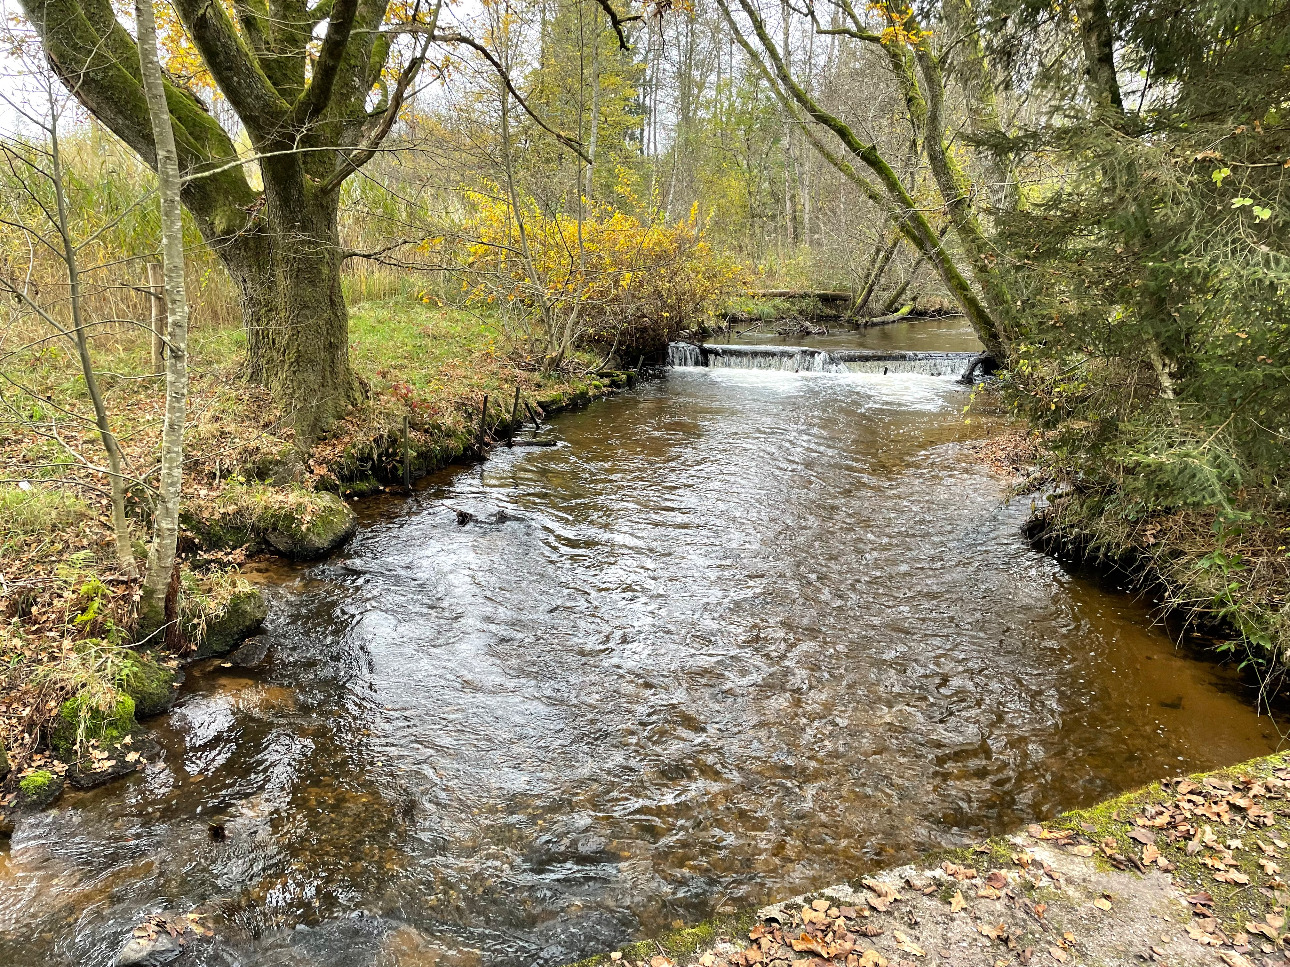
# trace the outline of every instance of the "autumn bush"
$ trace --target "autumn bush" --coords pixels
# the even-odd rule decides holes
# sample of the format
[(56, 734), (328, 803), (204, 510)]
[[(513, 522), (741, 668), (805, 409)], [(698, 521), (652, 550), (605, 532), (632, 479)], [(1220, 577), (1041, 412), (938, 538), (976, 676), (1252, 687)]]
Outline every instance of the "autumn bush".
[(559, 368), (577, 348), (630, 361), (661, 348), (678, 332), (702, 319), (733, 290), (744, 271), (729, 258), (715, 251), (706, 237), (697, 208), (677, 221), (632, 214), (611, 206), (592, 206), (586, 215), (546, 211), (534, 202), (522, 202), (518, 210), (501, 193), (472, 193), (467, 279), (463, 286), (472, 301), (489, 304), (511, 319), (520, 348), (548, 368)]

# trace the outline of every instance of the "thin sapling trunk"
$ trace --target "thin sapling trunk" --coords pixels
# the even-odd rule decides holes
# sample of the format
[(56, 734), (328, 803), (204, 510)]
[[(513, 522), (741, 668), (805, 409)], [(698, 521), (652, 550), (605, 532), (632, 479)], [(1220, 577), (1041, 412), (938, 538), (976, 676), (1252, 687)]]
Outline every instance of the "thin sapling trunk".
[(153, 531), (144, 580), (141, 614), (145, 634), (157, 630), (167, 619), (165, 604), (176, 556), (183, 464), (183, 441), (188, 383), (186, 350), (188, 315), (184, 269), (180, 174), (173, 130), (157, 51), (155, 19), (151, 0), (135, 0), (135, 10), (142, 83), (152, 124), (160, 201), (163, 275), (166, 312), (165, 409), (161, 448), (160, 491), (153, 517)]

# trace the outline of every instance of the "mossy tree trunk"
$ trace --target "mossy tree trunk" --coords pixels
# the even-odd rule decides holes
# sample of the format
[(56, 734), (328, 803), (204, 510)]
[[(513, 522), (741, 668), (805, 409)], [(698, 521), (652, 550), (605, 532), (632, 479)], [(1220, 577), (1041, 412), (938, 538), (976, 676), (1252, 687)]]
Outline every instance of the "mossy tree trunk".
[[(340, 291), (337, 198), (342, 182), (373, 157), (390, 130), (435, 36), (435, 21), (419, 8), (397, 29), (422, 35), (393, 80), (382, 75), (392, 46), (386, 0), (342, 0), (312, 5), (211, 4), (204, 0), (172, 0), (188, 38), (200, 54), (212, 80), (244, 126), (257, 156), (264, 189), (253, 188), (231, 139), (194, 93), (167, 77), (165, 91), (183, 183), (182, 200), (238, 284), (248, 331), (248, 374), (271, 388), (293, 422), (299, 444), (309, 446), (359, 393), (348, 364), (346, 307)], [(79, 101), (155, 169), (157, 155), (135, 40), (119, 23), (110, 0), (20, 0), (54, 71)], [(368, 100), (375, 89), (383, 93), (375, 105)]]
[(341, 265), (335, 195), (318, 198), (317, 193), (298, 185), (284, 189), (266, 178), (266, 228), (222, 249), (221, 258), (238, 288), (248, 341), (248, 376), (269, 388), (288, 414), (297, 435), (306, 442), (321, 434), (329, 423), (361, 398), (348, 361), (348, 315), (341, 284)]

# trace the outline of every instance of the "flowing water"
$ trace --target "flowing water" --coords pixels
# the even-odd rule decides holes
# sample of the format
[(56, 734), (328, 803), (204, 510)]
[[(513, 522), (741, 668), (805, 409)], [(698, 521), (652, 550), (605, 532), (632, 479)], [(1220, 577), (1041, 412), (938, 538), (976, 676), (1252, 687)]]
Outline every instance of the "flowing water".
[[(709, 914), (832, 883), (933, 847), (998, 833), (1166, 775), (1234, 762), (1274, 748), (1274, 731), (1219, 668), (1182, 658), (1137, 601), (1067, 571), (1018, 536), (1029, 502), (1003, 503), (1000, 483), (965, 452), (964, 388), (945, 377), (687, 368), (556, 421), (557, 448), (501, 450), (484, 465), (432, 476), (413, 499), (364, 502), (364, 528), (345, 551), (313, 567), (269, 569), (271, 662), (261, 673), (215, 668), (192, 678), (175, 712), (155, 722), (165, 761), (118, 786), (63, 798), (58, 808), (23, 825), (0, 857), (0, 965), (107, 965), (138, 921), (159, 910), (205, 910), (216, 936), (189, 949), (180, 963), (215, 965), (554, 965)], [(851, 346), (899, 349), (899, 326)], [(904, 348), (929, 349), (912, 323)]]

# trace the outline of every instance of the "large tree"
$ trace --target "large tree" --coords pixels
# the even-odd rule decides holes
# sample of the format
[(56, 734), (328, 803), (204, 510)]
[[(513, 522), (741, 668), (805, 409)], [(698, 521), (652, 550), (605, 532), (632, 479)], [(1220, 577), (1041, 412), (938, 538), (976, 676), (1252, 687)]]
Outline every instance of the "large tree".
[[(387, 0), (173, 0), (185, 34), (249, 138), (258, 159), (261, 188), (255, 186), (229, 135), (195, 92), (169, 77), (165, 90), (184, 184), (183, 202), (238, 286), (247, 331), (249, 377), (270, 387), (288, 413), (302, 444), (313, 440), (361, 394), (349, 368), (347, 311), (341, 288), (337, 219), (340, 185), (378, 151), (423, 64), (436, 19), (417, 8), (400, 11), (397, 25)], [(56, 73), (81, 104), (155, 168), (156, 153), (135, 40), (122, 24), (110, 0), (20, 0)], [(406, 26), (419, 33), (414, 45), (397, 43)]]

